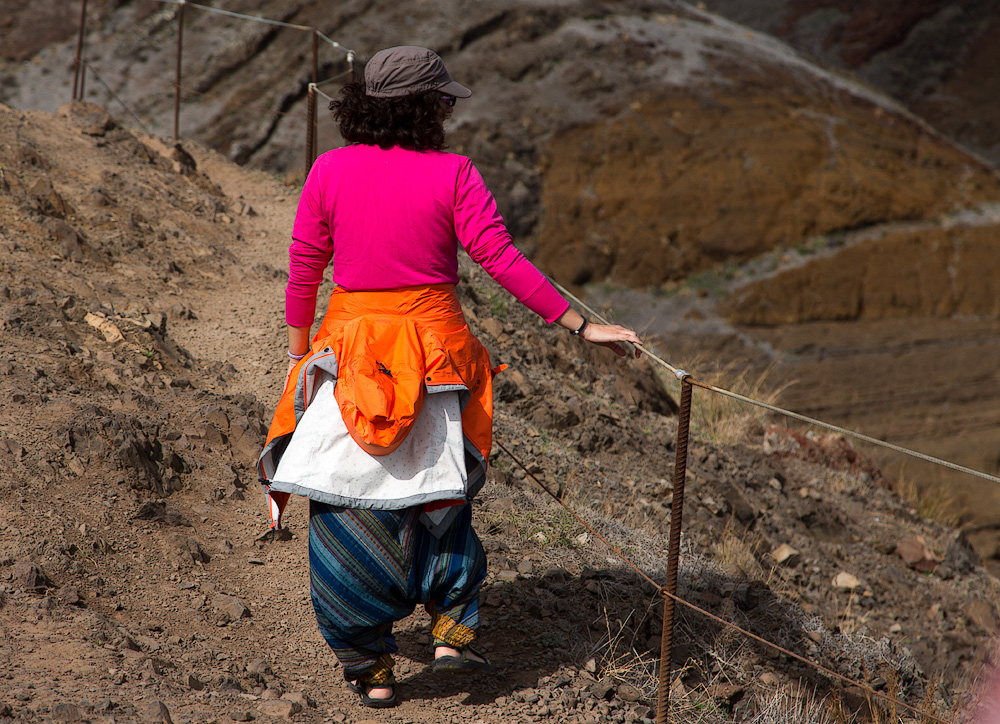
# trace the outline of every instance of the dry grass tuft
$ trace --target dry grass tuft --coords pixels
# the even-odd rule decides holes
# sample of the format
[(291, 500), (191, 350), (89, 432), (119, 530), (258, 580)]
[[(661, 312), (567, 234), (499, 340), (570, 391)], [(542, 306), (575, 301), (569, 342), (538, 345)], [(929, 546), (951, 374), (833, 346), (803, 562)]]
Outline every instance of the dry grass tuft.
[(901, 471), (898, 479), (893, 486), (898, 495), (911, 504), (921, 518), (938, 522), (948, 527), (957, 527), (960, 522), (959, 507), (954, 496), (946, 486), (932, 485), (921, 485), (916, 480), (906, 477)]
[(837, 720), (826, 703), (825, 699), (817, 697), (813, 692), (795, 687), (782, 687), (760, 697), (757, 703), (758, 707), (756, 713), (746, 721), (750, 724), (837, 724)]
[(736, 577), (750, 581), (764, 581), (767, 575), (757, 556), (761, 544), (758, 535), (742, 529), (740, 526), (729, 523), (713, 546), (713, 556), (717, 563), (728, 573)]
[(631, 618), (623, 622), (612, 622), (605, 613), (606, 632), (589, 653), (591, 657), (600, 662), (600, 674), (634, 686), (641, 694), (644, 699), (655, 700), (657, 695), (658, 683), (659, 660), (657, 656), (648, 652), (638, 652), (625, 638), (623, 633), (629, 623), (636, 624)]
[[(956, 708), (950, 713), (935, 700), (935, 693), (937, 689), (937, 682), (933, 681), (926, 686), (922, 701), (913, 709), (901, 705), (892, 700), (866, 694), (867, 710), (861, 714), (866, 724), (936, 724), (942, 721), (957, 722), (960, 714)], [(898, 677), (891, 675), (883, 690), (886, 695), (895, 699), (901, 699), (901, 687)], [(843, 702), (839, 702), (836, 713), (838, 723), (853, 724), (859, 721), (859, 715), (844, 710)], [(866, 677), (866, 684), (871, 684)]]
[[(767, 420), (772, 413), (765, 409), (715, 392), (698, 389), (694, 391), (692, 403), (692, 433), (710, 442), (731, 444), (759, 437), (764, 433)], [(694, 362), (692, 374), (698, 381), (769, 404), (775, 404), (787, 385), (782, 385), (775, 388), (767, 384), (772, 366), (754, 376), (749, 368), (732, 362), (719, 369), (712, 369), (711, 363), (705, 364), (706, 370), (698, 370), (699, 361)]]

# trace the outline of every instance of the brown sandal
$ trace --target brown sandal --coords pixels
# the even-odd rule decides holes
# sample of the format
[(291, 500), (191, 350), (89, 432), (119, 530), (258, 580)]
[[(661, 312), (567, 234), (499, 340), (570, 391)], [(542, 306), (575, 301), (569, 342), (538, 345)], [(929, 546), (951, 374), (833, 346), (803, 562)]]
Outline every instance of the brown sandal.
[[(469, 646), (459, 649), (459, 656), (448, 655), (433, 659), (430, 668), (434, 671), (442, 672), (463, 673), (480, 672), (487, 673), (495, 671), (495, 667), (491, 664), (483, 654)], [(469, 652), (483, 660), (468, 657)], [(447, 646), (451, 648), (458, 648), (438, 643), (435, 647)]]

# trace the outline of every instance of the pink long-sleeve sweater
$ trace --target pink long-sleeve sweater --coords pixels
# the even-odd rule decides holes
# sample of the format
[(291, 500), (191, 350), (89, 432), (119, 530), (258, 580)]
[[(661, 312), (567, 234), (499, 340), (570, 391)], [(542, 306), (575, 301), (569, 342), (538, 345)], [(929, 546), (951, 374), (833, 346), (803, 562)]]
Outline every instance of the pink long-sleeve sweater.
[(313, 323), (317, 291), (327, 265), (333, 259), (333, 282), (350, 291), (375, 290), (458, 282), (458, 244), (499, 283), (527, 307), (551, 323), (567, 310), (568, 304), (536, 267), (515, 248), (494, 200), (479, 172), (467, 157), (443, 152), (415, 152), (396, 147), (385, 151), (377, 146), (353, 145), (326, 152), (316, 160), (304, 186), (298, 206), (290, 249), (290, 271), (286, 294), (286, 321), (292, 326), (307, 326)]

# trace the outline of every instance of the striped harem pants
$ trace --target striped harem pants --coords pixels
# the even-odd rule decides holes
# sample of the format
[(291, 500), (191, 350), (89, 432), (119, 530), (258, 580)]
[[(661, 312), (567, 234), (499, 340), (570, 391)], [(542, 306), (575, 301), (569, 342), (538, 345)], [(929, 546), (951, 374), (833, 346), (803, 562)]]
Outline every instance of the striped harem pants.
[(394, 511), (342, 508), (311, 500), (309, 536), (310, 579), (312, 601), (321, 633), (340, 661), (347, 679), (383, 679), (392, 672), (391, 654), (399, 650), (392, 632), (392, 625), (412, 613), (417, 604), (424, 604), (433, 617), (433, 641), (458, 648), (466, 647), (475, 638), (479, 623), (478, 593), (486, 574), (486, 555), (471, 522), (471, 507), (467, 503), (442, 538), (436, 538), (419, 522), (420, 506)]

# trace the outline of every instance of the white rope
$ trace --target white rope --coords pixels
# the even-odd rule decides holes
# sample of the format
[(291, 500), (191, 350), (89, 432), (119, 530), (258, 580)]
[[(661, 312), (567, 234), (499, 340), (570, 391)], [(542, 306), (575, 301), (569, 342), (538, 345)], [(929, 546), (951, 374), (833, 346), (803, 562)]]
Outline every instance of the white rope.
[(347, 70), (334, 76), (332, 76), (326, 79), (319, 81), (312, 85), (317, 86), (315, 87), (333, 82), (351, 73), (351, 70)]
[(246, 19), (266, 24), (283, 27), (307, 31), (313, 31), (312, 27), (294, 24), (281, 21), (277, 21), (218, 8), (203, 5), (185, 0), (158, 0), (166, 4), (187, 5), (201, 9), (210, 12), (237, 18)]
[(91, 72), (98, 81), (105, 89), (129, 114), (136, 122), (147, 136), (153, 135), (145, 125), (126, 103), (119, 97), (103, 79), (97, 71), (99, 69), (84, 60), (82, 62), (86, 68), (89, 68)]
[[(602, 315), (596, 310), (588, 305), (567, 289), (550, 277), (548, 277), (551, 283), (565, 296), (569, 298), (601, 323), (606, 325), (611, 323)], [(662, 366), (669, 370), (676, 376), (680, 370), (659, 357), (644, 346), (642, 347), (637, 347), (641, 352), (655, 361)]]
[[(878, 446), (934, 464), (1000, 484), (999, 477), (891, 443), (845, 428), (797, 413), (712, 385), (698, 381), (687, 372), (671, 365), (643, 346), (637, 346), (640, 352), (670, 371), (679, 381), (686, 377), (692, 377), (690, 382), (704, 389), (786, 416), (811, 424)], [(569, 298), (603, 324), (609, 323), (600, 313), (585, 303), (556, 281), (551, 280), (556, 289)]]
[(715, 386), (700, 382), (693, 382), (700, 387), (765, 409), (828, 429), (850, 437), (900, 453), (993, 482), (1000, 483), (1000, 478), (983, 472), (923, 453), (915, 451), (845, 428), (771, 405)]
[(162, 3), (180, 5), (189, 5), (205, 11), (237, 18), (249, 20), (270, 25), (305, 31), (313, 32), (331, 46), (346, 53), (353, 60), (354, 51), (346, 48), (339, 43), (329, 38), (321, 32), (311, 26), (296, 24), (274, 20), (203, 5), (185, 0), (157, 0)]
[(328, 37), (319, 30), (315, 30), (316, 35), (317, 35), (331, 46), (344, 52), (348, 57), (348, 62), (353, 62), (355, 55), (355, 51), (344, 47), (344, 46)]

